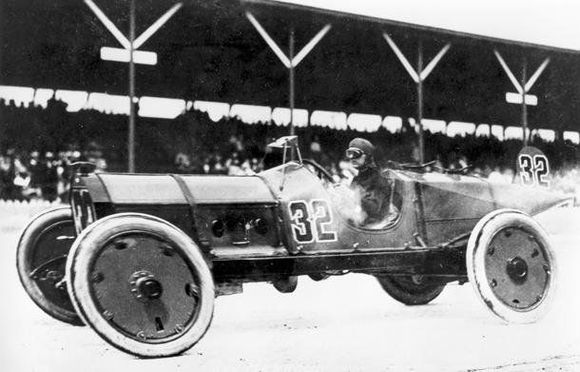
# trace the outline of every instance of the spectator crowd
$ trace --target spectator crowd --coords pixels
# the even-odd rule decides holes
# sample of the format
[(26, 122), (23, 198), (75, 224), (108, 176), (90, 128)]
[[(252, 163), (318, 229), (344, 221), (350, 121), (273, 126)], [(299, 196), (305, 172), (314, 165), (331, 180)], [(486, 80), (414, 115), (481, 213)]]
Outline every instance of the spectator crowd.
[[(83, 110), (76, 113), (66, 112), (66, 104), (51, 99), (46, 107), (19, 107), (13, 103), (0, 100), (0, 199), (28, 200), (37, 198), (66, 201), (71, 163), (82, 160), (95, 162), (98, 171), (126, 171), (126, 116), (101, 113), (93, 110)], [(201, 174), (248, 175), (281, 163), (281, 157), (266, 146), (271, 141), (288, 133), (288, 128), (270, 123), (246, 124), (236, 118), (224, 118), (215, 123), (204, 112), (190, 111), (171, 121), (142, 118), (138, 120), (136, 145), (137, 172), (161, 172)], [(317, 161), (338, 180), (352, 177), (352, 170), (343, 153), (349, 141), (356, 136), (366, 137), (378, 147), (378, 164), (387, 165), (389, 161), (400, 163), (416, 163), (418, 159), (417, 134), (410, 126), (404, 126), (400, 132), (391, 133), (382, 128), (373, 133), (361, 133), (351, 129), (341, 131), (318, 126), (296, 128), (303, 156)], [(510, 182), (515, 174), (515, 159), (523, 144), (518, 140), (500, 141), (494, 137), (461, 136), (451, 138), (439, 133), (433, 134), (426, 131), (425, 136), (426, 149), (425, 160), (435, 160), (438, 167), (448, 169), (460, 169), (469, 166), (471, 172), (498, 182)], [(541, 149), (550, 160), (552, 172), (566, 191), (577, 186), (569, 180), (571, 174), (578, 182), (578, 145), (557, 138), (554, 142), (545, 142), (539, 138), (531, 138), (531, 144)]]
[(94, 146), (88, 150), (83, 152), (76, 150), (63, 151), (55, 153), (49, 151), (42, 153), (35, 151), (28, 153), (16, 153), (14, 149), (9, 149), (0, 156), (0, 199), (7, 200), (21, 200), (43, 199), (51, 202), (58, 201), (67, 201), (70, 177), (70, 164), (79, 161), (90, 161), (96, 165), (96, 171), (105, 171), (107, 167), (106, 161), (98, 147)]

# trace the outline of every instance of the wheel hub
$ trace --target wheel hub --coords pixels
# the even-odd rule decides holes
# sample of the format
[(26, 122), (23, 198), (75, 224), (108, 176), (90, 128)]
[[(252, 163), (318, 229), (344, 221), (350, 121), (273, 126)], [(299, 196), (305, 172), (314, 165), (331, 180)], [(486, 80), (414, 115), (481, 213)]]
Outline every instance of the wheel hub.
[(527, 280), (528, 272), (528, 266), (525, 260), (518, 256), (508, 261), (506, 267), (506, 271), (509, 277), (514, 283), (518, 284), (522, 284)]
[(133, 273), (131, 277), (130, 282), (131, 291), (135, 297), (141, 301), (146, 301), (159, 299), (163, 292), (163, 288), (160, 282), (156, 280), (153, 274), (147, 271), (138, 271)]
[(139, 279), (137, 283), (138, 292), (146, 298), (149, 299), (157, 299), (161, 297), (162, 291), (162, 286), (157, 280), (153, 279)]

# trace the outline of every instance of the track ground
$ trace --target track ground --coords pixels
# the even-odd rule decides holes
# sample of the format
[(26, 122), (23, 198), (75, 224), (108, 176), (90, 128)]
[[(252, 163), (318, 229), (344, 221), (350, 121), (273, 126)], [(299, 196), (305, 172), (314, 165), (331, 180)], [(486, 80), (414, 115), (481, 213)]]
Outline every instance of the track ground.
[(389, 298), (372, 277), (352, 274), (315, 283), (307, 278), (300, 278), (298, 288), (294, 294), (280, 294), (269, 284), (246, 284), (243, 294), (217, 298), (213, 323), (205, 337), (193, 348), (181, 356), (163, 359), (142, 360), (120, 352), (103, 341), (87, 327), (73, 327), (52, 319), (35, 306), (22, 289), (15, 270), (15, 251), (18, 229), (8, 226), (0, 227), (0, 280), (4, 300), (0, 306), (0, 370), (5, 371), (140, 371), (305, 371), (580, 371), (580, 297), (578, 267), (580, 263), (580, 209), (554, 211), (538, 219), (552, 235), (560, 269), (558, 292), (550, 312), (541, 322), (530, 325), (507, 325), (489, 314), (478, 301), (469, 283), (462, 286), (452, 284), (431, 304), (419, 307), (407, 307)]

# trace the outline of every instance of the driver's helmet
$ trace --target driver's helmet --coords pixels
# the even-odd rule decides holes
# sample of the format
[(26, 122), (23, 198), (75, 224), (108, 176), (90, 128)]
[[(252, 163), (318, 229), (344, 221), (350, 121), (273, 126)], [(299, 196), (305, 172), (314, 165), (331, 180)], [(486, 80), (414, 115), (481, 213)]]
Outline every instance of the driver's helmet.
[(356, 138), (350, 141), (348, 149), (346, 151), (346, 157), (349, 159), (355, 159), (360, 157), (364, 154), (368, 155), (369, 160), (373, 158), (374, 153), (375, 149), (374, 145), (369, 141), (363, 138)]

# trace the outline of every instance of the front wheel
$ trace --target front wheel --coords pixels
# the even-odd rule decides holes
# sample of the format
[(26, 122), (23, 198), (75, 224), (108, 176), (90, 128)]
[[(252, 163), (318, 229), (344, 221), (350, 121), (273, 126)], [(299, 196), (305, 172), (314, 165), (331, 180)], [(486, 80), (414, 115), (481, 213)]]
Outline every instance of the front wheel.
[(67, 275), (70, 282), (69, 291), (78, 313), (103, 339), (120, 350), (142, 357), (164, 357), (179, 354), (190, 348), (203, 337), (211, 322), (214, 305), (214, 285), (212, 275), (197, 245), (183, 232), (172, 224), (153, 216), (135, 213), (124, 213), (110, 216), (93, 223), (79, 236), (72, 248), (67, 264)]
[(400, 302), (407, 305), (423, 305), (430, 302), (440, 295), (446, 285), (430, 277), (419, 275), (400, 276), (386, 275), (376, 275), (376, 277), (382, 287), (391, 297)]

